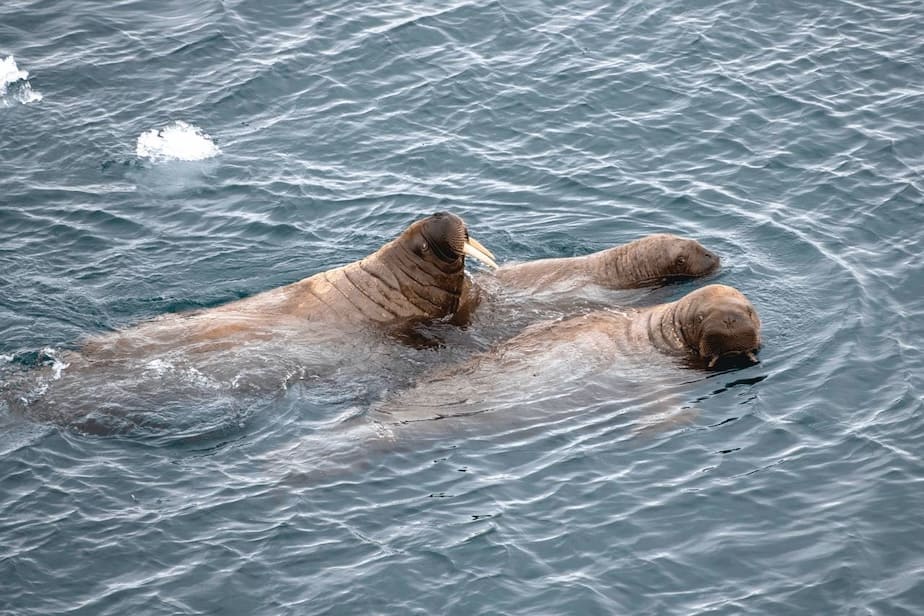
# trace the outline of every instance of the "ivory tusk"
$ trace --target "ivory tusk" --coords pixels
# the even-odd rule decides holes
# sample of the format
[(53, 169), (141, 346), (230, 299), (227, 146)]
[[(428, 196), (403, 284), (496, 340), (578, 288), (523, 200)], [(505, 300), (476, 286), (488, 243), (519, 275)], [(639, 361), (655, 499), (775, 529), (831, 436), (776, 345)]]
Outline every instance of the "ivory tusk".
[(479, 242), (473, 238), (469, 237), (466, 241), (463, 248), (463, 253), (485, 264), (493, 269), (499, 268), (493, 258), (493, 254)]

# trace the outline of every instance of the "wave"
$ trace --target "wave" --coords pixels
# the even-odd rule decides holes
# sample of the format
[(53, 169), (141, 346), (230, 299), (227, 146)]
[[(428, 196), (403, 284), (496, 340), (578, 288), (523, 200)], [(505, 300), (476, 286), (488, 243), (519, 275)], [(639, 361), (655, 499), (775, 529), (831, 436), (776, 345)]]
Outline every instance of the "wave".
[(41, 93), (33, 90), (28, 80), (29, 72), (18, 67), (12, 55), (5, 58), (0, 58), (0, 105), (7, 106), (12, 105), (11, 101), (26, 104), (40, 101), (44, 98)]
[(218, 155), (221, 151), (211, 138), (199, 128), (195, 126), (182, 121), (176, 121), (164, 127), (152, 129), (144, 132), (137, 138), (136, 153), (138, 157), (148, 159), (154, 162), (177, 161), (196, 161), (211, 158)]

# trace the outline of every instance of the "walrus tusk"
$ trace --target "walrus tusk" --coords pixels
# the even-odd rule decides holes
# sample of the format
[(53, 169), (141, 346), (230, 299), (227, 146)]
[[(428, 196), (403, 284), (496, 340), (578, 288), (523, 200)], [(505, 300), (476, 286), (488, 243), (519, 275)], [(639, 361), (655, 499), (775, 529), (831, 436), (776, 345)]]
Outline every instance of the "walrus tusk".
[(469, 237), (466, 241), (463, 248), (463, 253), (487, 265), (493, 269), (497, 269), (498, 267), (493, 258), (493, 254), (479, 242), (473, 238)]
[(758, 363), (758, 360), (754, 352), (750, 351), (746, 353), (748, 358), (752, 363)]
[(714, 355), (710, 360), (707, 367), (710, 369), (714, 367), (717, 363), (719, 359), (719, 355)]

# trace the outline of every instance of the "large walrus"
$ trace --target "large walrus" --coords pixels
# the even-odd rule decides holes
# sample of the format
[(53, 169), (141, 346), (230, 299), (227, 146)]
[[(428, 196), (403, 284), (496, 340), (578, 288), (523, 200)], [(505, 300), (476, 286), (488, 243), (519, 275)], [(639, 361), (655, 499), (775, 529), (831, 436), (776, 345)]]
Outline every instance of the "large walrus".
[(538, 323), (511, 339), (458, 365), (435, 372), (419, 381), (415, 386), (392, 397), (370, 415), (371, 419), (382, 424), (413, 422), (447, 417), (471, 415), (506, 406), (522, 408), (533, 398), (547, 401), (584, 390), (594, 379), (594, 375), (610, 369), (614, 364), (622, 366), (615, 376), (622, 379), (630, 364), (637, 375), (649, 369), (651, 352), (658, 352), (681, 359), (694, 367), (711, 369), (740, 362), (754, 364), (761, 344), (760, 320), (751, 302), (739, 291), (729, 286), (713, 284), (694, 291), (674, 302), (625, 311), (599, 310), (563, 320)]
[(491, 253), (470, 236), (462, 219), (450, 213), (440, 212), (412, 224), (398, 237), (361, 260), (313, 275), (300, 281), (210, 309), (161, 317), (122, 331), (96, 337), (87, 341), (81, 351), (101, 356), (142, 349), (183, 346), (193, 350), (207, 350), (241, 341), (272, 337), (275, 331), (288, 326), (312, 328), (346, 327), (351, 331), (365, 325), (384, 330), (398, 330), (421, 322), (457, 316), (469, 308), (463, 304), (470, 283), (464, 271), (464, 260), (466, 255), (496, 267)]
[(612, 289), (632, 289), (661, 284), (675, 280), (705, 276), (716, 270), (720, 263), (719, 257), (694, 240), (670, 234), (653, 234), (628, 243), (583, 256), (564, 258), (553, 258), (503, 265), (496, 270), (495, 275), (504, 287), (534, 291), (565, 284), (571, 287), (590, 284)]
[(162, 316), (135, 326), (90, 338), (76, 350), (50, 351), (42, 361), (46, 368), (21, 374), (0, 396), (25, 415), (103, 433), (114, 431), (117, 425), (143, 423), (172, 406), (187, 414), (225, 400), (232, 408), (246, 403), (245, 394), (276, 390), (302, 378), (325, 378), (363, 365), (380, 367), (401, 352), (382, 333), (399, 333), (425, 321), (455, 318), (467, 309), (463, 301), (470, 282), (464, 269), (466, 255), (495, 266), (491, 253), (469, 235), (461, 218), (450, 213), (438, 213), (411, 224), (401, 235), (362, 260), (313, 275), (297, 282), (210, 309)]

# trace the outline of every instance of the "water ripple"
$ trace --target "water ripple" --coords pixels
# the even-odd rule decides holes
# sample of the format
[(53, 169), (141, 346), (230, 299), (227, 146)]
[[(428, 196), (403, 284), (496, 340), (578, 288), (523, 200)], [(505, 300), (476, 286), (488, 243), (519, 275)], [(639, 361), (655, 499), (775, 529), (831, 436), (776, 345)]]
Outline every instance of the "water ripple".
[[(0, 249), (0, 610), (15, 613), (535, 613), (916, 613), (922, 604), (919, 439), (922, 429), (922, 251), (921, 8), (917, 2), (650, 3), (586, 0), (556, 5), (516, 1), (390, 2), (360, 9), (348, 2), (167, 1), (155, 12), (136, 0), (97, 5), (14, 0), (0, 9)], [(741, 371), (701, 374), (658, 363), (614, 379), (564, 374), (532, 388), (510, 378), (479, 399), (489, 411), (460, 422), (436, 421), (375, 432), (367, 416), (423, 377), (485, 349), (534, 320), (563, 316), (556, 305), (512, 303), (466, 331), (435, 327), (436, 350), (350, 344), (328, 350), (295, 337), (250, 350), (248, 369), (230, 355), (192, 366), (166, 362), (125, 366), (82, 381), (63, 370), (60, 401), (94, 400), (101, 406), (132, 398), (150, 412), (107, 438), (27, 420), (16, 413), (16, 392), (41, 390), (52, 376), (49, 354), (65, 354), (85, 337), (171, 312), (224, 303), (364, 256), (425, 212), (455, 210), (501, 261), (583, 254), (659, 231), (691, 235), (723, 256), (723, 269), (708, 281), (735, 285), (752, 298), (765, 324), (761, 364)], [(179, 118), (206, 129), (221, 157), (153, 163), (137, 152), (139, 136)], [(340, 362), (334, 378), (307, 380), (271, 395), (243, 395), (231, 385), (302, 374), (312, 361)], [(573, 299), (574, 311), (609, 303), (643, 304), (676, 299), (697, 282), (632, 294), (589, 293)], [(181, 384), (187, 398), (159, 406), (153, 387)]]

